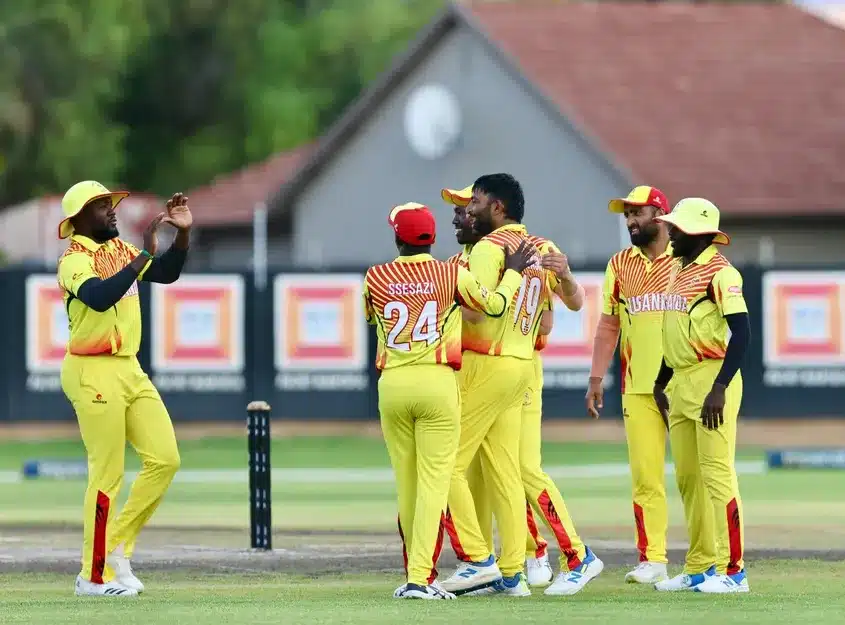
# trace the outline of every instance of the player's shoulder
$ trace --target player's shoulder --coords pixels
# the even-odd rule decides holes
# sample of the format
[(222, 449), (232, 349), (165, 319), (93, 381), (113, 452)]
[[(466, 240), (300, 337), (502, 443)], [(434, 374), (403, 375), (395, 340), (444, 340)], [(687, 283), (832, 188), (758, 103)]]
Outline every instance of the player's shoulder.
[(560, 248), (552, 240), (542, 236), (533, 234), (528, 234), (526, 238), (542, 254), (550, 253), (551, 252), (560, 253)]
[(712, 264), (714, 272), (713, 274), (714, 280), (734, 280), (741, 279), (741, 272), (726, 258), (720, 254), (716, 254), (718, 255), (713, 259)]
[(632, 258), (636, 257), (636, 252), (632, 245), (617, 252), (611, 256), (608, 262), (608, 266), (618, 273), (623, 266), (630, 262)]
[(94, 252), (78, 241), (71, 241), (69, 245), (59, 258), (58, 263), (59, 268), (66, 264), (70, 264), (82, 262), (90, 262), (94, 255)]
[(494, 246), (500, 249), (507, 245), (518, 245), (526, 236), (524, 231), (500, 228), (486, 235), (473, 247), (474, 252), (480, 245), (489, 246)]

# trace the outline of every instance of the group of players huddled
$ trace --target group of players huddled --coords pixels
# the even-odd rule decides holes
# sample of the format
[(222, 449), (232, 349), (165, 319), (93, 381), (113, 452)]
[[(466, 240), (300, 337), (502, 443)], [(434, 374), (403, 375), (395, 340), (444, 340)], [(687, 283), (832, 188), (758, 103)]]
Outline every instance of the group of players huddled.
[[(560, 491), (541, 467), (542, 350), (553, 327), (555, 296), (571, 311), (580, 311), (586, 297), (561, 250), (551, 241), (529, 233), (522, 223), (526, 204), (520, 183), (508, 173), (485, 174), (464, 189), (441, 189), (442, 198), (453, 207), (455, 233), (462, 252), (443, 262), (430, 254), (436, 239), (436, 221), (429, 207), (413, 202), (394, 207), (387, 217), (400, 255), (395, 260), (369, 268), (364, 283), (364, 313), (378, 333), (379, 407), (382, 430), (395, 475), (406, 580), (393, 594), (402, 599), (451, 599), (463, 595), (530, 596), (530, 587), (545, 587), (544, 595), (575, 595), (602, 572), (604, 565), (577, 533)], [(592, 369), (586, 398), (587, 410), (596, 419), (602, 406), (603, 379), (619, 344), (624, 421), (633, 483), (633, 510), (638, 565), (624, 576), (628, 583), (653, 584), (658, 591), (748, 592), (743, 556), (744, 533), (734, 454), (742, 381), (739, 369), (751, 336), (740, 274), (716, 248), (731, 241), (719, 228), (719, 208), (704, 198), (685, 198), (672, 207), (656, 187), (638, 186), (626, 197), (611, 200), (608, 209), (625, 217), (632, 245), (612, 256), (607, 266), (601, 317), (595, 332)], [(667, 513), (664, 472), (667, 432), (691, 542), (682, 573), (668, 576), (666, 547)], [(436, 568), (446, 534), (460, 565), (450, 577), (439, 582)], [(555, 577), (536, 519), (539, 515), (559, 546), (560, 568)], [(494, 517), (500, 544), (497, 555), (493, 534)]]

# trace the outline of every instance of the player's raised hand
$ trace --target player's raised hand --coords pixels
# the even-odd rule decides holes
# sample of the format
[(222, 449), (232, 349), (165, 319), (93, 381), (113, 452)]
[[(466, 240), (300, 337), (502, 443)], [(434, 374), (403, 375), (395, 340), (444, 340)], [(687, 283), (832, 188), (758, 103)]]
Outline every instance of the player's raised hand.
[(158, 246), (157, 232), (159, 225), (163, 222), (166, 217), (166, 213), (162, 212), (155, 216), (145, 229), (143, 233), (143, 245), (145, 250), (154, 256), (157, 252)]
[(180, 193), (176, 193), (166, 202), (167, 215), (162, 221), (170, 224), (180, 230), (187, 230), (191, 228), (192, 224), (192, 215), (187, 204), (187, 197)]
[(592, 418), (597, 419), (601, 416), (599, 411), (603, 408), (603, 388), (601, 378), (595, 377), (590, 377), (589, 382), (589, 386), (585, 398), (586, 405), (588, 413)]
[(715, 430), (724, 423), (723, 415), (725, 403), (725, 387), (720, 384), (714, 384), (711, 390), (706, 397), (702, 406), (701, 416), (703, 425), (710, 430)]
[(569, 266), (568, 259), (565, 254), (556, 252), (550, 252), (542, 256), (541, 261), (543, 268), (555, 273), (560, 280), (564, 280), (571, 276), (571, 270)]
[(511, 252), (509, 246), (504, 246), (504, 264), (505, 270), (512, 269), (520, 273), (522, 273), (528, 266), (532, 265), (537, 254), (537, 249), (524, 238), (514, 252)]

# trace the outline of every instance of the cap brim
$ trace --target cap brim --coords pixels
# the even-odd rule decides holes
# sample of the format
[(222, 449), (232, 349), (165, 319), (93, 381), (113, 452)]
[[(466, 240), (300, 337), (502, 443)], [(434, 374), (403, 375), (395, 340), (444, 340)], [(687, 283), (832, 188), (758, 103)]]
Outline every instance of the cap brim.
[(467, 196), (461, 195), (461, 190), (449, 189), (445, 188), (441, 190), (441, 197), (446, 202), (457, 206), (466, 207), (471, 200), (471, 196)]
[(617, 198), (610, 201), (608, 205), (608, 208), (610, 212), (621, 214), (624, 213), (626, 206), (636, 206), (640, 207), (653, 205), (648, 202), (638, 202), (623, 198)]
[(73, 233), (73, 227), (70, 220), (81, 212), (90, 202), (106, 197), (111, 197), (113, 209), (124, 199), (131, 194), (126, 191), (116, 191), (108, 193), (97, 195), (90, 198), (74, 213), (65, 217), (59, 224), (58, 229), (58, 235), (59, 239), (64, 239), (70, 237)]
[(731, 240), (727, 234), (719, 230), (711, 230), (695, 231), (679, 223), (674, 215), (670, 214), (668, 215), (657, 216), (655, 219), (672, 225), (685, 234), (692, 236), (710, 234), (715, 235), (713, 242), (715, 244), (728, 246)]

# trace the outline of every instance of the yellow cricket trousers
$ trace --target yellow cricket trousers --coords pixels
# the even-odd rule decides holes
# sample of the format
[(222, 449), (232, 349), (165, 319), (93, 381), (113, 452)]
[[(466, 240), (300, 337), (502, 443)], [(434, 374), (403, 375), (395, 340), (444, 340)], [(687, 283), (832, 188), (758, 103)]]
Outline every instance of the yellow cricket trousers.
[(673, 378), (674, 387), (670, 397), (670, 444), (676, 471), (677, 484), (683, 501), (690, 542), (684, 571), (689, 574), (702, 573), (715, 564), (719, 573), (735, 574), (743, 569), (744, 533), (742, 507), (734, 461), (735, 453), (737, 420), (742, 397), (742, 379), (739, 371), (726, 390), (726, 401), (723, 413), (725, 423), (715, 430), (708, 430), (701, 422), (702, 405), (722, 365), (723, 360), (706, 360), (689, 368), (675, 371)]
[[(84, 531), (81, 576), (94, 583), (110, 581), (115, 574), (105, 563), (106, 556), (122, 544), (126, 556), (131, 557), (140, 531), (158, 507), (180, 464), (175, 434), (169, 415), (156, 389), (134, 356), (82, 356), (66, 355), (61, 372), (62, 389), (74, 408), (87, 454), (88, 482), (83, 508)], [(113, 516), (124, 475), (125, 448), (127, 439), (142, 459), (142, 468), (120, 513)]]
[(462, 408), (460, 441), (448, 499), (447, 525), (457, 557), (470, 561), (484, 561), (493, 553), (480, 527), (473, 496), (467, 480), (467, 470), (478, 453), (486, 486), (489, 490), (501, 540), (500, 568), (504, 576), (512, 576), (523, 571), (525, 538), (528, 531), (525, 510), (525, 499), (520, 472), (520, 442), (522, 426), (522, 408), (533, 374), (532, 361), (502, 356), (489, 356), (467, 351), (463, 355), (463, 363), (460, 379)]
[(441, 520), (445, 510), (459, 441), (461, 401), (456, 372), (445, 365), (421, 364), (385, 370), (379, 378), (378, 389), (381, 427), (395, 476), (399, 511), (398, 524), (403, 546), (407, 582), (424, 586), (433, 582), (437, 575), (436, 566), (442, 544)]
[[(534, 354), (532, 380), (524, 399), (522, 410), (522, 426), (520, 438), (520, 471), (526, 502), (526, 518), (527, 528), (525, 552), (525, 558), (539, 558), (546, 554), (548, 544), (539, 531), (533, 510), (542, 518), (557, 540), (561, 554), (560, 563), (561, 568), (570, 570), (579, 566), (586, 554), (585, 545), (579, 536), (560, 492), (554, 482), (542, 469), (542, 396), (543, 378), (542, 361), (539, 354)], [(476, 456), (468, 469), (467, 477), (478, 514), (480, 529), (492, 553), (493, 550), (493, 516), (488, 488), (484, 484), (484, 475), (480, 461), (480, 456)], [(456, 529), (449, 533), (454, 546)]]
[(635, 542), (640, 562), (667, 563), (666, 548), (668, 513), (665, 485), (666, 427), (652, 395), (640, 394), (624, 394), (622, 398), (623, 414), (632, 484), (633, 513), (635, 524)]

